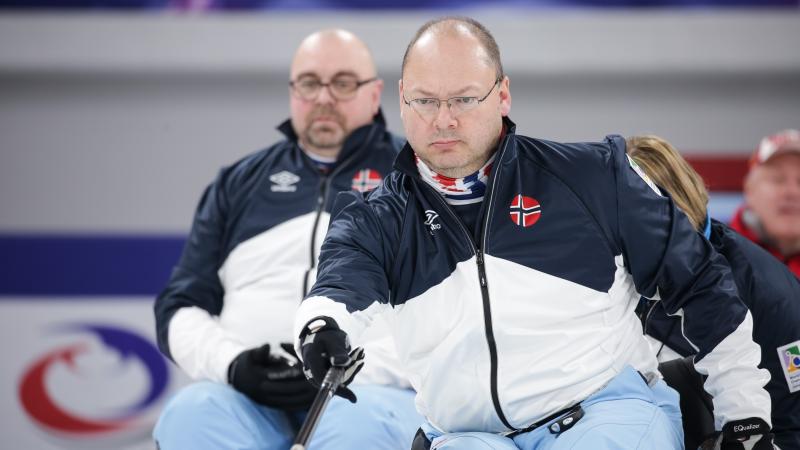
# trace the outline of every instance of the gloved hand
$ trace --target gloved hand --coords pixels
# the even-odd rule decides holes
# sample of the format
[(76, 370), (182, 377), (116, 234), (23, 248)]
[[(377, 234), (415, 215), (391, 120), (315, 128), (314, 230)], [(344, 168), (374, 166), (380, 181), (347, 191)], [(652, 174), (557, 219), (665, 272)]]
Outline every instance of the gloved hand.
[(271, 353), (269, 344), (243, 351), (230, 363), (228, 371), (228, 380), (229, 384), (259, 404), (283, 410), (292, 411), (308, 409), (313, 401), (318, 390), (306, 380), (291, 344), (286, 343), (280, 345), (289, 355), (276, 355)]
[(317, 317), (309, 322), (303, 329), (300, 336), (304, 373), (311, 383), (319, 388), (328, 370), (332, 366), (345, 367), (342, 383), (337, 390), (336, 394), (354, 403), (357, 401), (354, 393), (346, 387), (360, 370), (364, 363), (364, 353), (362, 348), (351, 350), (347, 334), (341, 330), (333, 319), (328, 317)]
[(704, 442), (700, 450), (774, 450), (778, 448), (773, 444), (774, 437), (769, 426), (763, 419), (757, 418), (750, 418), (729, 422), (723, 426), (722, 432)]

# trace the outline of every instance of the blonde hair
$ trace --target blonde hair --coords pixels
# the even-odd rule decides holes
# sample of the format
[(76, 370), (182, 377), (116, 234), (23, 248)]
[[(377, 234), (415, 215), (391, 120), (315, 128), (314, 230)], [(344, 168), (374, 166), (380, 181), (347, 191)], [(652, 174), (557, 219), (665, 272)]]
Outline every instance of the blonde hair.
[(695, 229), (700, 230), (704, 229), (707, 212), (708, 194), (702, 179), (671, 144), (658, 136), (648, 135), (630, 137), (626, 139), (627, 153), (657, 185), (667, 190), (670, 195), (679, 208), (685, 212)]

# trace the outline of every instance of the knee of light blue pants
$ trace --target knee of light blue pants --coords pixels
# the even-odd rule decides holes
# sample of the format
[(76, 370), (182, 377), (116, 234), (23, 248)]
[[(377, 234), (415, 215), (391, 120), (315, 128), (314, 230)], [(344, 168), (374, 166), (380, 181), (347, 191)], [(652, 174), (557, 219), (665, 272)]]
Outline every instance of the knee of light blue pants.
[(431, 450), (517, 450), (518, 448), (511, 439), (495, 433), (479, 432), (463, 432), (443, 433), (435, 428), (427, 421), (422, 424), (421, 429), (431, 443)]
[(505, 450), (679, 450), (683, 448), (683, 436), (678, 394), (661, 381), (650, 387), (635, 370), (627, 366), (622, 372), (612, 379), (607, 386), (580, 403), (585, 414), (573, 427), (559, 434), (551, 433), (548, 426), (558, 418), (530, 432), (521, 434), (512, 439), (496, 434), (476, 432), (452, 433), (443, 434), (426, 422), (421, 428), (432, 442), (432, 450), (489, 450), (494, 449)]
[(449, 433), (432, 440), (431, 450), (519, 450), (513, 440), (498, 434), (479, 432), (460, 432), (456, 433)]
[(410, 449), (414, 435), (424, 420), (414, 407), (414, 391), (393, 387), (374, 385), (354, 385), (350, 387), (356, 394), (358, 401), (354, 404), (338, 396), (332, 398), (321, 420), (309, 446), (309, 450), (347, 450), (356, 449), (387, 450)]
[(547, 425), (513, 438), (519, 449), (526, 450), (679, 450), (683, 448), (683, 437), (678, 394), (661, 380), (650, 388), (637, 372), (627, 367), (603, 389), (589, 397), (581, 403), (585, 416), (570, 429), (560, 434), (551, 434)]
[(282, 411), (258, 405), (228, 385), (211, 382), (198, 382), (183, 388), (167, 403), (155, 427), (153, 435), (161, 450), (212, 450), (226, 449), (253, 450), (287, 450), (291, 444), (295, 433), (295, 427), (289, 417)]

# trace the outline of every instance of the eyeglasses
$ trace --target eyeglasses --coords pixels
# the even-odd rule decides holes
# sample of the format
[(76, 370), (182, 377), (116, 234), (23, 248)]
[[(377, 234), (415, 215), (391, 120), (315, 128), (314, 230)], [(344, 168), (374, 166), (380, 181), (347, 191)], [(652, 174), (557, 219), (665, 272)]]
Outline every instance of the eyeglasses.
[(430, 98), (420, 98), (408, 100), (403, 96), (404, 103), (418, 113), (423, 119), (430, 120), (436, 117), (443, 102), (447, 104), (450, 114), (454, 117), (460, 114), (477, 108), (493, 91), (498, 85), (502, 79), (498, 77), (487, 94), (480, 98), (476, 97), (459, 96), (446, 99)]
[(315, 76), (303, 76), (294, 81), (290, 81), (289, 84), (293, 91), (301, 98), (305, 100), (313, 100), (317, 98), (323, 87), (328, 87), (330, 95), (337, 100), (347, 100), (355, 97), (357, 89), (366, 84), (377, 80), (377, 76), (366, 80), (360, 81), (355, 76), (349, 75), (338, 75), (329, 82), (325, 83)]

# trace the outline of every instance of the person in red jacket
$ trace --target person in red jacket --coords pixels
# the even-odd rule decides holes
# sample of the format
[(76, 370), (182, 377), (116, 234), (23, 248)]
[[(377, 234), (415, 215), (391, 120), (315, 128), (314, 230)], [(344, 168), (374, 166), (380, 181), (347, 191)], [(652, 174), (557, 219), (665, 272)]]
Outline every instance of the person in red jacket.
[(763, 138), (750, 161), (750, 169), (745, 179), (744, 188), (744, 203), (735, 214), (731, 224), (732, 228), (764, 248), (787, 265), (794, 274), (800, 277), (800, 130), (785, 130), (776, 134)]

